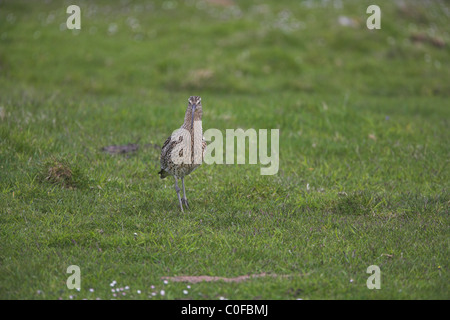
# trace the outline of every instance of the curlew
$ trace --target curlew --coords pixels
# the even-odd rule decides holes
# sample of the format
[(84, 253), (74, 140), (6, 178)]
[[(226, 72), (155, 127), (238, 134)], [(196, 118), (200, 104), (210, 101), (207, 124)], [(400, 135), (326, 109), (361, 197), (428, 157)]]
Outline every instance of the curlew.
[[(188, 175), (198, 167), (202, 163), (206, 148), (206, 144), (202, 130), (202, 109), (201, 98), (198, 96), (191, 96), (188, 100), (188, 106), (185, 115), (183, 125), (170, 136), (164, 143), (162, 147), (160, 162), (161, 166), (161, 170), (159, 172), (161, 180), (170, 175), (174, 176), (175, 182), (175, 188), (182, 213), (183, 211), (183, 205), (187, 208), (189, 208), (185, 190), (184, 177)], [(181, 179), (183, 191), (183, 197), (180, 196), (180, 189), (178, 186), (178, 179)]]

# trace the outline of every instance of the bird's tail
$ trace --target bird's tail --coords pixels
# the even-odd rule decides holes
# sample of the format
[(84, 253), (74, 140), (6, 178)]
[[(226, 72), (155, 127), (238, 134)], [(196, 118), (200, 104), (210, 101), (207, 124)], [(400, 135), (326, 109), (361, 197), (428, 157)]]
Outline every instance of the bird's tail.
[(159, 174), (161, 179), (163, 179), (167, 177), (169, 175), (165, 170), (161, 169), (162, 170), (157, 173)]

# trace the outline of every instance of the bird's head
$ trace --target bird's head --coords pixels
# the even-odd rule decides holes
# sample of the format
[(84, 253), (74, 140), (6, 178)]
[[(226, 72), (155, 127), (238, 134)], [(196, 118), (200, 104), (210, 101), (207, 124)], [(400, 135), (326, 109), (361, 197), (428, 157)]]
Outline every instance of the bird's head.
[(188, 100), (188, 109), (191, 113), (191, 130), (193, 127), (194, 119), (198, 121), (201, 121), (202, 116), (202, 112), (201, 97), (199, 96), (191, 96)]

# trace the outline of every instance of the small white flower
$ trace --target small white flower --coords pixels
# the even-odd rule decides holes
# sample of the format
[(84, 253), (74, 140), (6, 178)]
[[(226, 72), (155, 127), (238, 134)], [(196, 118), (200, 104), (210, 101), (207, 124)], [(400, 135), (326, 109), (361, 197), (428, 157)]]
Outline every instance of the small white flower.
[(71, 295), (70, 294), (69, 299), (73, 299), (73, 296)]
[(89, 289), (90, 292), (94, 292), (94, 289), (92, 288)]
[(165, 295), (165, 291), (163, 290), (161, 290), (160, 293), (163, 297)]
[(127, 286), (126, 285), (125, 290), (129, 290), (129, 286)]
[(140, 294), (141, 294), (141, 290), (137, 290), (137, 293)]
[(189, 285), (187, 285), (187, 288), (190, 289), (192, 287)]
[(152, 292), (152, 294), (151, 292), (152, 296), (156, 296), (156, 292)]
[(183, 290), (183, 292), (185, 295), (189, 293), (188, 292), (187, 290)]
[(155, 286), (153, 285), (151, 285), (151, 289), (155, 289)]
[(164, 284), (168, 284), (168, 280), (164, 280), (163, 282)]
[(115, 289), (110, 289), (112, 290), (110, 291), (114, 293), (115, 291)]
[(350, 283), (353, 283), (354, 280), (352, 279), (350, 279)]

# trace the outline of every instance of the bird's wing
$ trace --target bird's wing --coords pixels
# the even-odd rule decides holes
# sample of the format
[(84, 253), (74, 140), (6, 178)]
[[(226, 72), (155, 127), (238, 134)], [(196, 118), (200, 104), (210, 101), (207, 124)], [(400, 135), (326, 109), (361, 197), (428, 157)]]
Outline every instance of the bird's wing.
[(164, 162), (167, 158), (167, 155), (170, 154), (175, 146), (183, 141), (183, 136), (180, 135), (177, 140), (172, 140), (172, 136), (169, 136), (162, 146), (161, 155), (161, 164), (163, 168), (163, 160)]
[(170, 135), (164, 143), (162, 147), (162, 152), (163, 154), (166, 148), (169, 144), (171, 140), (171, 136)]

